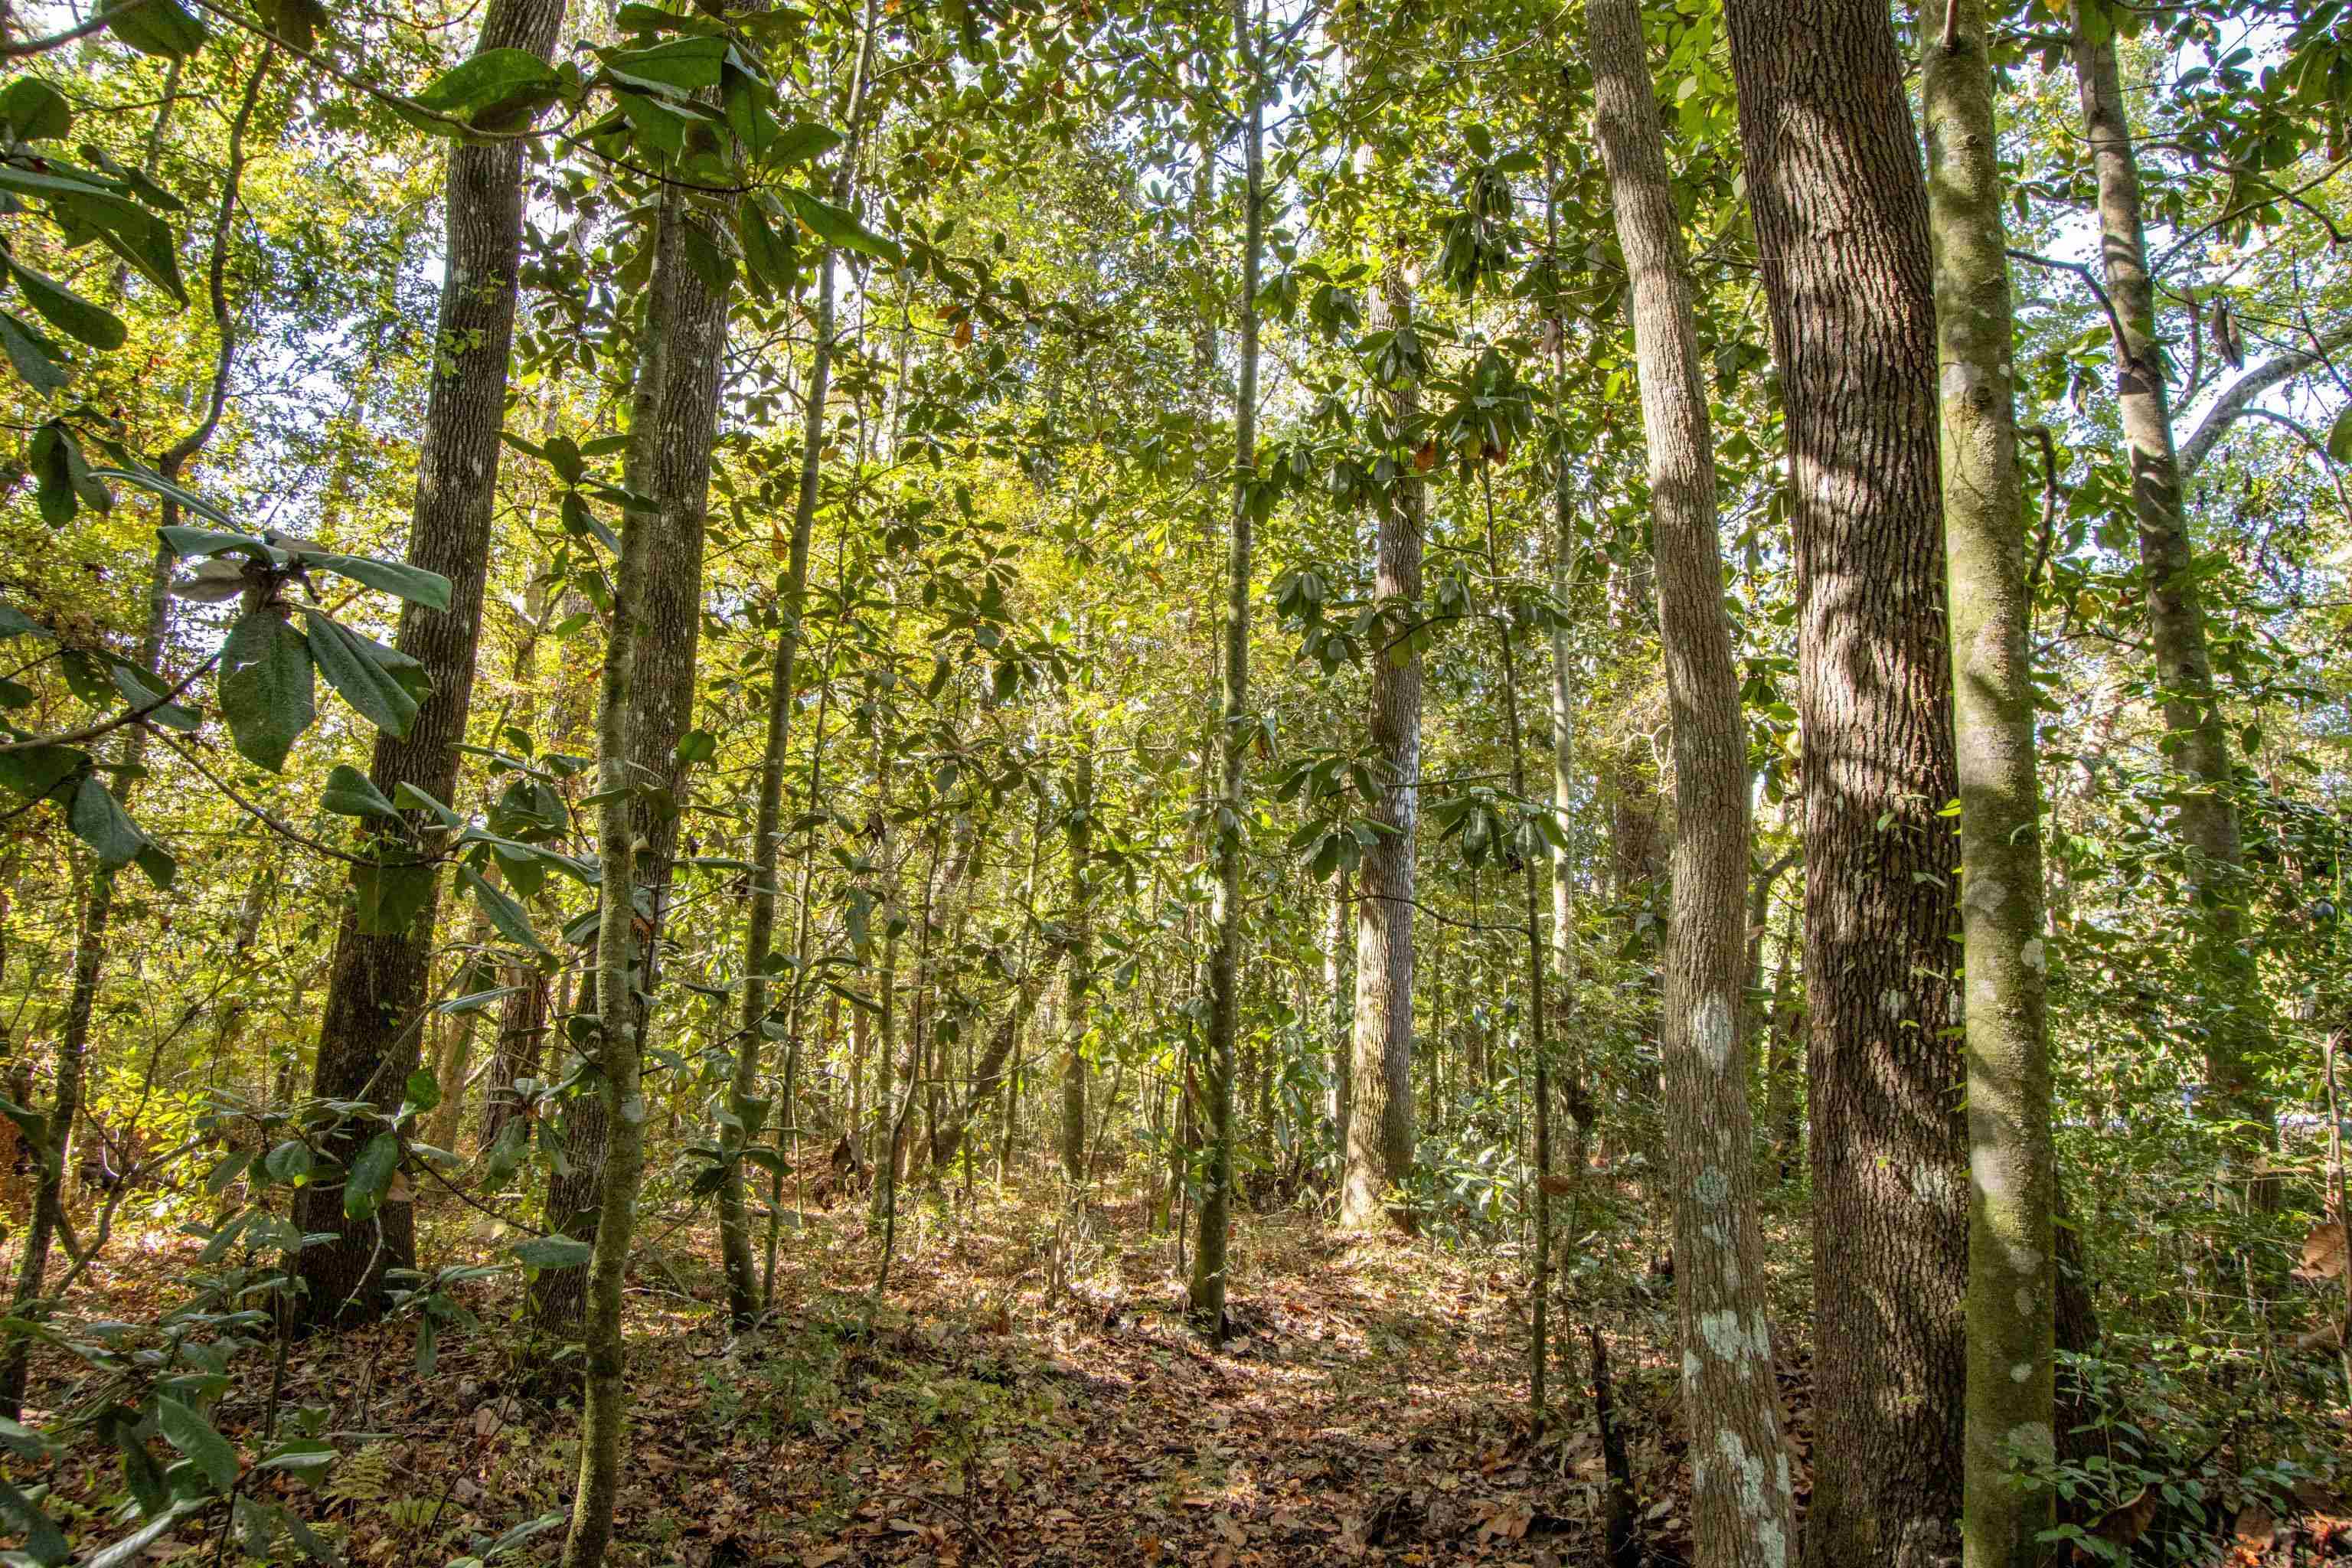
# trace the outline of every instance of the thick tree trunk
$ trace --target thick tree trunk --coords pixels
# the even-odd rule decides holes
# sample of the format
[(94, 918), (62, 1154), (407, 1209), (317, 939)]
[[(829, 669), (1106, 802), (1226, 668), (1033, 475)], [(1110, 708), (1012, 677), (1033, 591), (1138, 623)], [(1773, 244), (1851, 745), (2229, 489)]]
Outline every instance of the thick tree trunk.
[[(404, 604), (394, 644), (423, 665), (434, 686), (404, 736), (378, 735), (369, 779), (387, 797), (404, 784), (450, 803), (470, 708), (497, 482), (517, 292), (524, 149), (515, 142), (453, 147), (446, 177), (446, 258), (407, 560), (450, 580), (452, 599), (446, 612)], [(338, 932), (311, 1089), (317, 1099), (365, 1100), (391, 1114), (419, 1059), (417, 1027), (439, 900), (435, 892), (404, 932), (365, 936), (347, 911)], [(409, 1202), (386, 1200), (369, 1221), (345, 1218), (341, 1182), (328, 1180), (301, 1188), (293, 1204), (299, 1229), (336, 1237), (304, 1248), (296, 1262), (305, 1292), (301, 1310), (310, 1322), (368, 1321), (382, 1313), (385, 1269), (415, 1267), (414, 1213)], [(491, 0), (476, 53), (515, 47), (549, 58), (565, 11), (564, 0)], [(326, 1141), (325, 1153), (346, 1165), (370, 1131), (356, 1127)], [(421, 812), (410, 814), (425, 843), (435, 840)]]
[[(1381, 795), (1367, 816), (1382, 829), (1376, 842), (1365, 848), (1358, 874), (1357, 971), (1350, 1081), (1352, 1098), (1338, 1219), (1344, 1229), (1412, 1228), (1412, 1212), (1389, 1197), (1410, 1173), (1413, 1152), (1412, 1094), (1415, 876), (1423, 684), (1421, 657), (1411, 637), (1420, 619), (1427, 491), (1407, 458), (1380, 507), (1374, 593), (1384, 610), (1383, 646), (1371, 659), (1369, 739), (1381, 763)], [(1376, 392), (1374, 417), (1385, 449), (1399, 449), (1419, 405), (1416, 388), (1409, 385)], [(1391, 266), (1382, 278), (1368, 323), (1375, 331), (1408, 330), (1412, 300), (1401, 268)]]
[(2152, 274), (2147, 264), (2137, 166), (2111, 29), (2096, 43), (2078, 30), (2074, 51), (2085, 134), (2097, 183), (2102, 255), (2108, 294), (2121, 325), (2116, 394), (2129, 455), (2150, 644), (2166, 728), (2165, 751), (2183, 778), (2176, 825), (2192, 856), (2194, 973), (2209, 989), (2202, 998), (2208, 1112), (2241, 1124), (2230, 1133), (2234, 1160), (2258, 1202), (2275, 1202), (2275, 1183), (2250, 1178), (2268, 1142), (2273, 1110), (2252, 1064), (2269, 1031), (2267, 1001), (2244, 939), (2245, 872), (2239, 815), (2232, 795), (2233, 758), (2209, 655), (2204, 601), (2175, 442)]
[(1785, 1568), (1795, 1538), (1794, 1494), (1781, 1432), (1766, 1300), (1743, 1044), (1749, 826), (1747, 740), (1723, 600), (1712, 439), (1684, 250), (1636, 0), (1590, 0), (1597, 124), (1627, 267), (1645, 429), (1666, 680), (1673, 714), (1675, 816), (1662, 1011), (1663, 1084), (1673, 1166), (1674, 1247), (1694, 1486), (1694, 1526), (1700, 1568)]
[(1951, 826), (1937, 814), (1956, 795), (1937, 453), (1935, 346), (1926, 194), (1901, 58), (1885, 9), (1860, 0), (1729, 0), (1727, 12), (1749, 184), (1786, 406), (1799, 608), (1799, 709), (1804, 770), (1811, 1103), (1815, 1212), (1817, 1442), (1806, 1555), (1819, 1568), (1919, 1568), (1948, 1554), (1959, 1506), (1967, 1176), (1949, 1027), (1955, 1021)]
[(1967, 1568), (2037, 1568), (2048, 1553), (2036, 1536), (2053, 1523), (2051, 1490), (2019, 1474), (2019, 1464), (2054, 1457), (2053, 1335), (2056, 1273), (2053, 1227), (2055, 1180), (2044, 1014), (2046, 963), (2034, 705), (2014, 404), (2014, 335), (1984, 0), (1955, 0), (1941, 39), (1922, 42), (1938, 350), (1942, 466), (1961, 833), (1968, 1120), (1971, 1179), (1963, 1545)]
[(1236, 394), (1233, 498), (1226, 576), (1217, 750), (1221, 782), (1210, 824), (1216, 876), (1214, 946), (1208, 965), (1208, 1017), (1202, 1073), (1208, 1149), (1202, 1185), (1201, 1221), (1188, 1294), (1188, 1312), (1195, 1331), (1215, 1342), (1225, 1335), (1230, 1215), (1234, 1176), (1234, 1084), (1244, 910), (1242, 896), (1246, 743), (1242, 729), (1248, 716), (1249, 639), (1253, 574), (1259, 326), (1257, 308), (1265, 223), (1263, 118), (1266, 89), (1245, 0), (1233, 0), (1233, 48), (1242, 81), (1244, 174), (1242, 273), (1237, 301), (1239, 375)]

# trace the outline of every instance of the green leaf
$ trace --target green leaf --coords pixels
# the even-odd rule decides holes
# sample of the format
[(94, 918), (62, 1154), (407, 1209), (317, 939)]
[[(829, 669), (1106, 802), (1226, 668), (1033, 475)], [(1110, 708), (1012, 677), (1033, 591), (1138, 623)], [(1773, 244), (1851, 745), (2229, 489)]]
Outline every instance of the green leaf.
[(845, 139), (842, 132), (828, 125), (804, 121), (795, 121), (780, 128), (765, 151), (764, 162), (771, 167), (780, 168), (808, 163), (832, 150)]
[(0, 785), (28, 800), (45, 797), (90, 763), (89, 753), (77, 748), (53, 744), (45, 744), (0, 753)]
[(39, 392), (58, 392), (70, 382), (70, 373), (57, 363), (55, 345), (27, 322), (9, 311), (0, 310), (0, 349), (21, 379)]
[(434, 894), (435, 878), (431, 867), (400, 864), (354, 867), (352, 881), (356, 900), (356, 920), (360, 934), (371, 936), (397, 936), (406, 934)]
[(5, 641), (20, 636), (31, 636), (42, 640), (50, 640), (51, 635), (48, 630), (20, 610), (0, 602), (0, 641)]
[(404, 1084), (404, 1094), (407, 1102), (417, 1112), (430, 1112), (442, 1102), (443, 1096), (438, 1079), (430, 1068), (421, 1067), (410, 1074)]
[(199, 50), (208, 35), (205, 24), (173, 0), (142, 0), (134, 5), (130, 0), (101, 0), (98, 13), (108, 17), (110, 29), (127, 45), (142, 53), (167, 58), (184, 58)]
[(730, 46), (723, 37), (689, 37), (643, 48), (597, 51), (611, 70), (640, 82), (654, 83), (686, 94), (719, 86), (721, 68)]
[(339, 764), (331, 770), (320, 796), (320, 805), (329, 812), (348, 816), (398, 820), (400, 813), (363, 773), (350, 764)]
[(150, 841), (95, 775), (86, 774), (75, 791), (68, 810), (68, 822), (73, 832), (91, 847), (103, 868), (114, 869), (131, 862)]
[(394, 804), (400, 810), (423, 810), (432, 815), (444, 827), (454, 831), (464, 827), (464, 819), (449, 807), (412, 783), (402, 781), (394, 788)]
[(224, 649), (218, 685), (222, 710), (239, 754), (271, 771), (281, 771), (291, 746), (316, 719), (313, 668), (308, 641), (288, 623), (278, 606), (261, 605), (247, 613), (232, 628)]
[(176, 240), (172, 226), (153, 215), (142, 212), (136, 221), (91, 225), (106, 247), (184, 308), (189, 301), (179, 267)]
[(241, 1468), (235, 1447), (198, 1413), (167, 1394), (156, 1396), (158, 1421), (165, 1439), (191, 1461), (216, 1492), (226, 1492), (235, 1486)]
[(558, 1235), (530, 1238), (515, 1244), (510, 1249), (519, 1261), (543, 1271), (560, 1270), (581, 1266), (588, 1262), (593, 1253), (592, 1243), (564, 1236)]
[[(484, 132), (512, 132), (526, 129), (540, 111), (561, 97), (561, 78), (548, 63), (530, 50), (509, 47), (478, 51), (415, 95), (416, 104)], [(424, 130), (436, 134), (453, 134), (447, 123), (411, 114), (404, 116)]]
[(113, 687), (135, 708), (145, 710), (149, 721), (181, 732), (192, 732), (202, 725), (201, 715), (179, 703), (163, 700), (169, 688), (152, 674), (125, 660), (116, 660), (110, 670)]
[(264, 0), (263, 10), (271, 24), (271, 30), (299, 48), (308, 50), (315, 49), (318, 32), (330, 28), (330, 15), (321, 0)]
[(0, 1479), (0, 1516), (7, 1519), (16, 1532), (24, 1537), (26, 1559), (45, 1568), (67, 1563), (72, 1552), (62, 1531), (43, 1511), (13, 1485)]
[(469, 865), (460, 868), (460, 878), (495, 928), (509, 941), (538, 952), (547, 952), (520, 904), (502, 890), (493, 886)]
[(120, 348), (127, 337), (124, 323), (114, 314), (54, 279), (9, 258), (6, 268), (26, 298), (42, 316), (65, 333), (97, 349), (110, 351)]
[(799, 220), (828, 246), (844, 248), (903, 265), (904, 257), (897, 243), (865, 227), (851, 213), (797, 188), (783, 187), (779, 194)]
[(132, 858), (153, 886), (160, 889), (168, 889), (176, 879), (176, 861), (170, 854), (151, 841), (142, 846)]
[(2339, 464), (2352, 465), (2352, 405), (2348, 405), (2336, 416), (2325, 443), (2328, 455)]
[(299, 1139), (288, 1139), (270, 1148), (263, 1161), (263, 1172), (272, 1181), (291, 1186), (306, 1184), (313, 1169), (313, 1153), (309, 1144)]
[(745, 270), (753, 288), (770, 298), (791, 292), (797, 277), (793, 248), (788, 237), (779, 236), (759, 200), (749, 196), (737, 205), (737, 228)]
[(302, 606), (311, 656), (329, 681), (356, 710), (379, 729), (395, 736), (404, 736), (420, 706), (420, 698), (406, 677), (412, 671), (421, 677), (423, 666), (412, 658), (345, 628), (315, 608)]
[(440, 612), (449, 610), (452, 588), (449, 580), (436, 573), (403, 563), (327, 552), (298, 552), (295, 556), (305, 563), (341, 575)]
[(343, 1211), (346, 1217), (358, 1222), (373, 1218), (380, 1208), (399, 1164), (401, 1152), (398, 1138), (391, 1131), (378, 1132), (353, 1161), (344, 1187)]
[(69, 132), (72, 121), (71, 108), (63, 94), (52, 84), (35, 77), (20, 76), (0, 93), (0, 118), (21, 142), (61, 139)]

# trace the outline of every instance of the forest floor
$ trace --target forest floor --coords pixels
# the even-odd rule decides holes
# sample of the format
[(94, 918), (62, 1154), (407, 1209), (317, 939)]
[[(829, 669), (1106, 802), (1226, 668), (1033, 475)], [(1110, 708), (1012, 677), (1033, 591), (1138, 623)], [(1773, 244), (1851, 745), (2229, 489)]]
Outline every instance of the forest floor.
[[(1561, 1564), (1601, 1563), (1602, 1467), (1583, 1357), (1552, 1374), (1567, 1398), (1547, 1442), (1528, 1441), (1525, 1301), (1516, 1260), (1391, 1239), (1348, 1240), (1306, 1212), (1244, 1215), (1235, 1228), (1233, 1339), (1212, 1350), (1185, 1329), (1176, 1242), (1149, 1236), (1139, 1200), (1094, 1206), (1077, 1222), (1053, 1203), (999, 1196), (984, 1182), (968, 1207), (911, 1194), (902, 1209), (887, 1295), (871, 1294), (882, 1237), (859, 1200), (816, 1210), (782, 1235), (772, 1323), (748, 1335), (728, 1330), (711, 1234), (656, 1225), (633, 1278), (629, 1340), (635, 1405), (614, 1562), (635, 1568), (921, 1563), (984, 1565), (1198, 1564), (1228, 1568), (1333, 1563)], [(314, 1492), (275, 1478), (266, 1484), (356, 1563), (438, 1567), (536, 1518), (543, 1530), (491, 1562), (551, 1561), (576, 1459), (577, 1410), (527, 1363), (520, 1283), (508, 1276), (465, 1287), (479, 1327), (444, 1332), (430, 1373), (420, 1373), (414, 1321), (295, 1342), (287, 1359), (283, 1405), (323, 1408), (326, 1430), (350, 1453)], [(1639, 1562), (1685, 1562), (1689, 1519), (1669, 1342), (1671, 1286), (1656, 1284), (1614, 1310), (1611, 1350), (1617, 1417), (1629, 1440)], [(199, 1243), (161, 1228), (124, 1238), (78, 1308), (138, 1322), (184, 1291)], [(95, 1510), (121, 1484), (110, 1453), (95, 1444), (59, 1468), (49, 1505), (79, 1546), (121, 1532)], [(427, 1207), (424, 1245), (435, 1263), (492, 1257), (494, 1242), (464, 1209)], [(270, 1377), (248, 1363), (215, 1417), (252, 1453)], [(142, 1562), (248, 1563), (222, 1532), (189, 1526)], [(62, 1397), (66, 1363), (37, 1357), (33, 1405)], [(1782, 1378), (1801, 1455), (1810, 1426), (1801, 1369)]]

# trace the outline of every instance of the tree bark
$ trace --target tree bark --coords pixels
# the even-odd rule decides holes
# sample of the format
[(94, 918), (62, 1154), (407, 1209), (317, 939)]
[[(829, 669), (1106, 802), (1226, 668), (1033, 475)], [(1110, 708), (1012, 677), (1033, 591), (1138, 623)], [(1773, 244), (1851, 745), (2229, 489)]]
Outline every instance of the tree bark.
[[(1357, 969), (1350, 1085), (1352, 1097), (1338, 1219), (1343, 1229), (1412, 1228), (1412, 1211), (1390, 1197), (1410, 1173), (1413, 1152), (1412, 1069), (1413, 1054), (1414, 908), (1423, 682), (1421, 658), (1412, 637), (1420, 619), (1427, 491), (1407, 458), (1380, 505), (1374, 594), (1386, 614), (1381, 624), (1385, 644), (1371, 659), (1369, 737), (1381, 766), (1381, 795), (1367, 815), (1381, 832), (1364, 850), (1358, 873)], [(1399, 449), (1418, 410), (1418, 391), (1411, 384), (1376, 392), (1374, 416), (1383, 448)], [(1392, 264), (1383, 274), (1368, 324), (1373, 331), (1409, 331), (1412, 300), (1401, 268)]]
[[(803, 616), (836, 328), (835, 258), (829, 247), (817, 258), (818, 293), (812, 325), (814, 338), (803, 405), (802, 451), (786, 574), (778, 607), (780, 626), (770, 674), (771, 689), (755, 818), (751, 900), (745, 936), (744, 996), (729, 1093), (730, 1123), (722, 1123), (719, 1144), (727, 1156), (718, 1204), (722, 1259), (731, 1319), (740, 1326), (751, 1323), (759, 1310), (740, 1151), (754, 1133), (754, 1105), (765, 1029), (769, 1022), (770, 960), (777, 901), (784, 772)], [(853, 134), (841, 150), (831, 192), (835, 205), (849, 205), (854, 191), (857, 137), (875, 36), (875, 0), (868, 0), (847, 101)]]
[(1074, 726), (1076, 752), (1068, 829), (1072, 941), (1069, 965), (1067, 1016), (1064, 1022), (1066, 1040), (1060, 1083), (1060, 1155), (1066, 1178), (1074, 1184), (1085, 1181), (1088, 1075), (1083, 1047), (1089, 1028), (1092, 973), (1091, 924), (1092, 875), (1091, 860), (1094, 766), (1091, 739), (1081, 717)]
[(1214, 902), (1215, 944), (1209, 962), (1207, 1026), (1202, 1064), (1207, 1145), (1198, 1236), (1188, 1294), (1188, 1313), (1195, 1331), (1215, 1342), (1224, 1338), (1228, 1289), (1228, 1237), (1234, 1176), (1234, 1070), (1239, 1016), (1240, 961), (1244, 914), (1242, 899), (1249, 664), (1249, 632), (1253, 575), (1259, 324), (1257, 307), (1265, 224), (1264, 110), (1267, 89), (1244, 0), (1234, 0), (1231, 16), (1234, 59), (1242, 79), (1244, 175), (1241, 279), (1237, 300), (1239, 374), (1235, 403), (1233, 495), (1225, 591), (1218, 736), (1220, 785), (1210, 824), (1217, 883)]
[(1344, 1158), (1352, 1108), (1353, 952), (1349, 941), (1349, 879), (1344, 871), (1336, 878), (1327, 906), (1324, 939), (1324, 971), (1331, 1082), (1328, 1108), (1339, 1150)]
[(1675, 813), (1661, 1028), (1665, 1117), (1672, 1131), (1675, 1258), (1694, 1486), (1693, 1523), (1701, 1568), (1784, 1568), (1794, 1542), (1794, 1494), (1781, 1432), (1765, 1293), (1743, 1042), (1749, 824), (1747, 739), (1726, 616), (1706, 387), (1654, 84), (1647, 68), (1637, 0), (1589, 0), (1597, 123), (1629, 279), (1647, 450), (1665, 673), (1673, 716)]
[[(446, 268), (435, 341), (436, 363), (420, 452), (407, 561), (450, 580), (449, 610), (404, 604), (394, 645), (422, 664), (433, 685), (404, 736), (378, 735), (368, 776), (386, 797), (406, 784), (446, 804), (453, 796), (473, 689), (515, 315), (522, 219), (523, 147), (514, 142), (452, 148), (446, 181)], [(317, 1099), (367, 1100), (390, 1115), (419, 1058), (415, 1021), (424, 1005), (438, 889), (402, 933), (364, 936), (348, 910), (339, 926), (311, 1090)], [(302, 1187), (293, 1204), (298, 1228), (336, 1237), (304, 1248), (296, 1257), (307, 1321), (348, 1323), (373, 1320), (384, 1310), (384, 1270), (415, 1264), (413, 1205), (387, 1199), (367, 1222), (345, 1218), (340, 1181)], [(564, 15), (565, 0), (491, 0), (475, 52), (517, 47), (549, 58)], [(324, 1152), (347, 1166), (369, 1131), (348, 1126), (325, 1140)], [(422, 812), (409, 814), (423, 843), (435, 842)]]
[(1859, 0), (1729, 0), (1727, 12), (1743, 142), (1786, 409), (1799, 610), (1799, 705), (1804, 774), (1807, 960), (1817, 1315), (1815, 1361), (1818, 1439), (1805, 1552), (1817, 1568), (1919, 1568), (1948, 1554), (1958, 1513), (1964, 1352), (1959, 1304), (1967, 1280), (1965, 1144), (1947, 1030), (1955, 1021), (1951, 826), (1937, 814), (1956, 795), (1937, 469), (1935, 346), (1926, 190), (1900, 57), (1885, 9)]
[(2252, 1062), (2269, 1034), (2268, 1005), (2244, 932), (2245, 870), (2239, 814), (2231, 791), (2235, 766), (2208, 648), (2205, 606), (2175, 443), (2152, 276), (2147, 264), (2137, 166), (2112, 34), (2095, 40), (2078, 25), (2074, 53), (2085, 134), (2097, 183), (2102, 258), (2108, 293), (2121, 327), (2116, 379), (2118, 409), (2128, 449), (2150, 644), (2167, 732), (2163, 748), (2184, 779), (2175, 824), (2191, 854), (2193, 971), (2210, 988), (2203, 999), (2206, 1112), (2234, 1123), (2226, 1138), (2258, 1201), (2275, 1202), (2275, 1184), (2250, 1177), (2270, 1139), (2273, 1112)]
[(2047, 1553), (2035, 1538), (2053, 1522), (2052, 1493), (2018, 1467), (2053, 1457), (2054, 1157), (2044, 1016), (2046, 958), (2034, 705), (2014, 402), (2014, 333), (1984, 0), (1954, 0), (1942, 38), (1922, 46), (1938, 347), (1942, 470), (1960, 818), (1968, 1119), (1970, 1172), (1963, 1546), (1967, 1568), (2036, 1568)]

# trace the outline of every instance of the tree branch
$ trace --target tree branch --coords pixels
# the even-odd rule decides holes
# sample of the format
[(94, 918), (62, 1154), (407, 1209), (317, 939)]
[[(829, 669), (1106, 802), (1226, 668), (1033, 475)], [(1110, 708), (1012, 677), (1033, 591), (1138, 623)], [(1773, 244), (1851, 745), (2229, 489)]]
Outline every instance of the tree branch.
[(2252, 412), (2254, 401), (2269, 390), (2326, 363), (2332, 354), (2352, 343), (2352, 325), (2341, 328), (2306, 347), (2284, 352), (2242, 376), (2221, 394), (2194, 432), (2179, 449), (2179, 459), (2182, 479), (2192, 477), (2231, 426)]

